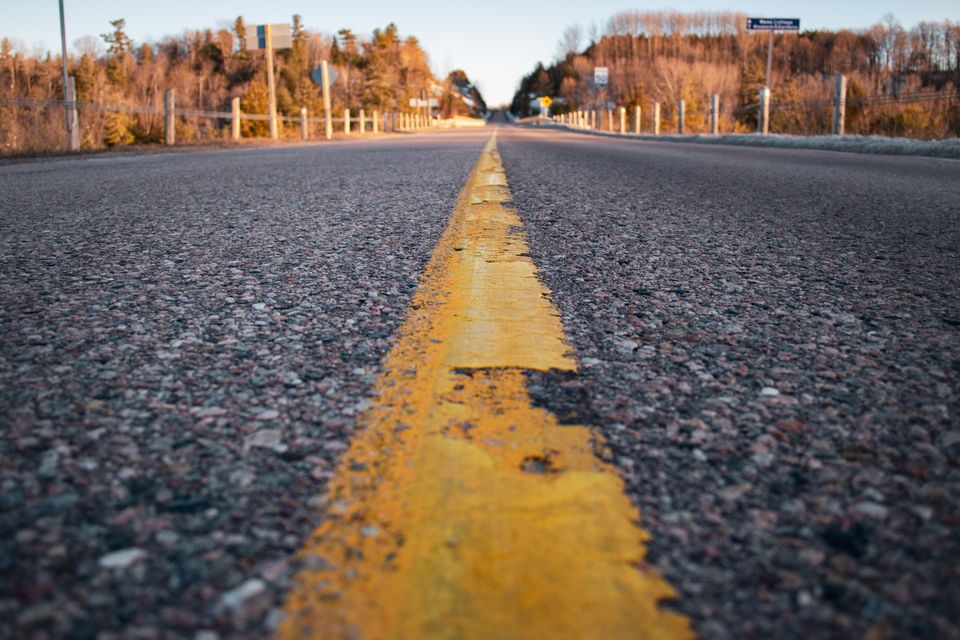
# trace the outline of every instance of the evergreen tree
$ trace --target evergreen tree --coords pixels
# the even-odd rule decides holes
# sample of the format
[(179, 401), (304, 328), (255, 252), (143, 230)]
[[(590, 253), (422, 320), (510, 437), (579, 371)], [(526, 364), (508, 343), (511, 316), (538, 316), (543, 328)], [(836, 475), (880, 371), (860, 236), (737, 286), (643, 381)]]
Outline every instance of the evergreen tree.
[(130, 52), (133, 47), (133, 42), (124, 31), (125, 25), (125, 20), (121, 18), (109, 22), (114, 29), (111, 33), (101, 34), (101, 38), (109, 45), (108, 50), (110, 56), (106, 69), (108, 78), (112, 84), (122, 90), (126, 90), (128, 83), (128, 73), (127, 69)]

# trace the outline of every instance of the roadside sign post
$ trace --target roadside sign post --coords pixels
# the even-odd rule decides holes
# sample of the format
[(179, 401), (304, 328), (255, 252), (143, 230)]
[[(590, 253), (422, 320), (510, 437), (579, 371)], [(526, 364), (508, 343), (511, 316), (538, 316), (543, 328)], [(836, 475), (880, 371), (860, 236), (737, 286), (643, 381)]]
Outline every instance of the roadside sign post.
[(267, 65), (269, 104), (268, 110), (269, 116), (270, 137), (274, 140), (278, 140), (278, 127), (275, 88), (273, 56), (273, 50), (290, 48), (292, 44), (292, 36), (289, 24), (282, 23), (278, 24), (271, 24), (257, 25), (256, 29), (246, 34), (245, 43), (247, 49), (264, 49)]
[(325, 134), (326, 139), (331, 139), (333, 134), (331, 107), (330, 84), (335, 81), (339, 74), (334, 70), (331, 71), (327, 60), (323, 60), (320, 67), (315, 68), (311, 75), (311, 79), (322, 88), (322, 93), (324, 108)]
[(269, 124), (270, 136), (272, 140), (278, 140), (278, 130), (275, 89), (274, 70), (272, 50), (272, 33), (271, 24), (265, 26), (266, 53), (269, 99)]
[(765, 86), (771, 87), (772, 62), (772, 54), (774, 35), (775, 31), (789, 31), (798, 32), (800, 28), (800, 18), (747, 18), (746, 30), (763, 31), (769, 32), (765, 82)]
[(596, 88), (601, 87), (607, 87), (609, 82), (609, 67), (595, 67), (594, 72), (593, 81), (591, 89), (592, 106), (599, 112), (599, 117), (596, 121), (591, 117), (591, 129), (603, 128), (603, 110), (599, 108), (597, 101)]
[(550, 111), (550, 107), (553, 101), (549, 96), (544, 96), (539, 99), (541, 114), (540, 112), (541, 118), (549, 118)]

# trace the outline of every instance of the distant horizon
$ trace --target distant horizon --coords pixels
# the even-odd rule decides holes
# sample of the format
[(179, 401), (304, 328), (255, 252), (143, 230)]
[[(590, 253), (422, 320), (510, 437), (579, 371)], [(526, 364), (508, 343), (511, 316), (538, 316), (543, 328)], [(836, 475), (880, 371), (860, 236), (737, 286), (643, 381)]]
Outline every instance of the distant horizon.
[[(739, 7), (704, 7), (682, 0), (669, 7), (625, 5), (607, 0), (598, 0), (590, 6), (559, 0), (544, 8), (517, 6), (496, 0), (480, 11), (460, 6), (428, 9), (390, 5), (380, 0), (370, 0), (361, 19), (356, 11), (329, 9), (325, 19), (309, 12), (311, 7), (284, 0), (276, 0), (268, 13), (259, 4), (244, 0), (227, 3), (188, 3), (183, 0), (170, 0), (164, 7), (131, 5), (113, 0), (93, 0), (79, 10), (66, 0), (68, 52), (77, 53), (76, 44), (90, 37), (100, 40), (99, 36), (110, 29), (109, 20), (125, 18), (128, 33), (135, 42), (156, 44), (164, 38), (190, 31), (229, 27), (239, 14), (250, 24), (289, 20), (294, 14), (301, 13), (306, 30), (328, 36), (345, 27), (366, 39), (374, 29), (394, 22), (403, 36), (415, 36), (428, 53), (434, 73), (441, 77), (455, 69), (463, 69), (491, 107), (510, 103), (522, 77), (534, 69), (538, 62), (548, 65), (555, 59), (557, 44), (565, 28), (577, 23), (587, 32), (593, 25), (601, 31), (612, 16), (623, 11), (734, 11), (769, 17), (800, 17), (802, 30), (868, 29), (892, 13), (906, 29), (924, 21), (960, 20), (955, 4), (939, 0), (920, 0), (907, 6), (885, 0), (876, 2), (868, 11), (847, 6), (837, 8), (824, 0), (810, 0), (797, 12), (795, 3), (746, 1)], [(0, 31), (0, 39), (5, 37), (30, 52), (60, 54), (59, 17), (57, 2), (48, 1), (45, 6), (17, 5), (3, 9), (5, 26), (12, 26), (12, 33)]]

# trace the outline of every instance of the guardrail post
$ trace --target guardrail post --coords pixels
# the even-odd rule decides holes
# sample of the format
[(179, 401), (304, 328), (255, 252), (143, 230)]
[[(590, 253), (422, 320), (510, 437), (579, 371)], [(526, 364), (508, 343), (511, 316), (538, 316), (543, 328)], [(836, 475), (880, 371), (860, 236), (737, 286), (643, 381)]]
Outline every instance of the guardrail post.
[(621, 135), (626, 133), (626, 107), (619, 107), (620, 114), (619, 112), (620, 120), (620, 124), (619, 131)]
[(711, 98), (710, 133), (715, 136), (719, 134), (719, 95), (716, 93), (712, 93)]
[(374, 110), (372, 118), (372, 122), (373, 132), (375, 134), (379, 133), (380, 123), (380, 115), (378, 110)]
[(164, 100), (164, 113), (165, 133), (164, 138), (165, 144), (171, 146), (175, 144), (175, 89), (169, 89), (165, 91)]
[(78, 114), (76, 100), (76, 87), (74, 75), (67, 78), (66, 92), (67, 110), (68, 136), (68, 147), (70, 152), (78, 152), (80, 149), (79, 126)]
[(682, 99), (678, 100), (677, 117), (678, 134), (683, 135), (684, 133), (685, 107), (685, 101)]
[(634, 134), (641, 134), (641, 116), (642, 114), (641, 107), (638, 103), (634, 108)]
[(359, 112), (358, 131), (360, 135), (364, 135), (366, 132), (366, 116), (365, 111), (362, 107)]
[(607, 109), (606, 116), (607, 124), (607, 128), (608, 132), (614, 132), (614, 124), (613, 109)]
[(597, 118), (597, 114), (596, 110), (590, 110), (590, 124), (589, 128), (592, 130), (596, 130)]
[(769, 87), (761, 87), (758, 111), (758, 133), (762, 135), (767, 135), (769, 132), (769, 110), (771, 93)]
[(834, 112), (833, 115), (833, 127), (832, 131), (834, 135), (845, 136), (845, 115), (846, 105), (847, 79), (845, 75), (837, 73), (835, 81)]
[(344, 114), (344, 135), (350, 135), (351, 131), (350, 113), (350, 109), (345, 109)]
[(660, 135), (661, 121), (661, 107), (660, 102), (656, 101), (653, 104), (653, 133), (656, 137)]
[(305, 140), (309, 139), (309, 130), (308, 111), (306, 107), (301, 107), (300, 112), (300, 119), (301, 139)]
[(231, 139), (235, 142), (239, 141), (241, 132), (240, 107), (240, 97), (234, 97), (231, 101)]

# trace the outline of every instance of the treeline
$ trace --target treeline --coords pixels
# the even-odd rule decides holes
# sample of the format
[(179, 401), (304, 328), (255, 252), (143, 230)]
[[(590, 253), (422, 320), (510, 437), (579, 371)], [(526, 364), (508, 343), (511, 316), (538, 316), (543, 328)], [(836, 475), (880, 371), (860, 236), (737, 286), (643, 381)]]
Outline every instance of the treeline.
[[(153, 43), (134, 43), (127, 34), (125, 20), (111, 21), (110, 30), (98, 39), (86, 38), (78, 42), (79, 55), (68, 57), (69, 72), (76, 78), (77, 102), (161, 110), (166, 89), (175, 89), (178, 108), (206, 111), (229, 111), (231, 99), (239, 96), (243, 113), (268, 113), (268, 90), (263, 50), (247, 50), (243, 43), (248, 29), (256, 29), (239, 16), (230, 28), (191, 31)], [(463, 71), (455, 71), (444, 79), (436, 79), (430, 68), (428, 56), (414, 36), (402, 37), (393, 23), (364, 38), (345, 28), (332, 36), (307, 31), (299, 14), (292, 17), (292, 48), (274, 51), (278, 113), (297, 117), (302, 106), (318, 117), (323, 113), (322, 92), (309, 75), (326, 58), (340, 74), (332, 88), (332, 114), (339, 118), (345, 110), (413, 111), (409, 99), (427, 97), (439, 100), (441, 116), (480, 115), (487, 110), (482, 97)], [(64, 145), (63, 110), (29, 108), (13, 104), (15, 100), (63, 100), (62, 76), (60, 56), (28, 54), (7, 38), (0, 40), (0, 152), (57, 149)], [(127, 144), (160, 142), (163, 132), (162, 115), (80, 109), (81, 147), (91, 149)], [(200, 117), (184, 117), (177, 121), (177, 140), (221, 139), (226, 135), (225, 121)], [(242, 136), (268, 136), (267, 121), (242, 119)], [(286, 136), (295, 136), (296, 125), (286, 124)]]
[[(580, 26), (569, 27), (560, 38), (556, 62), (548, 66), (539, 65), (523, 79), (512, 103), (512, 112), (523, 117), (537, 112), (536, 97), (548, 95), (554, 98), (553, 113), (611, 106), (639, 106), (644, 111), (656, 100), (662, 104), (665, 128), (674, 125), (677, 101), (684, 98), (688, 115), (684, 125), (688, 131), (706, 131), (709, 94), (719, 93), (722, 106), (721, 131), (751, 131), (755, 129), (757, 95), (765, 80), (768, 33), (746, 31), (746, 15), (732, 12), (630, 12), (614, 15), (602, 31), (594, 27), (588, 35)], [(923, 22), (908, 30), (889, 15), (869, 29), (774, 34), (772, 81), (774, 110), (771, 116), (772, 131), (788, 133), (829, 133), (834, 73), (848, 74), (847, 132), (943, 138), (960, 134), (960, 103), (957, 92), (960, 78), (960, 22)], [(609, 67), (609, 87), (592, 87), (594, 67)]]

